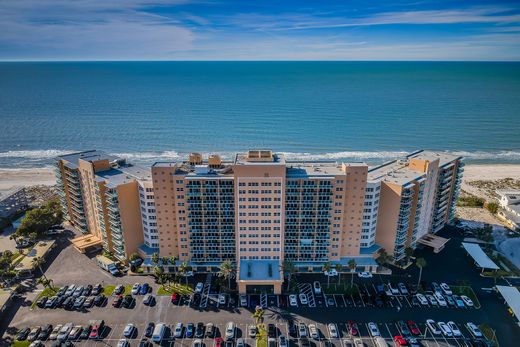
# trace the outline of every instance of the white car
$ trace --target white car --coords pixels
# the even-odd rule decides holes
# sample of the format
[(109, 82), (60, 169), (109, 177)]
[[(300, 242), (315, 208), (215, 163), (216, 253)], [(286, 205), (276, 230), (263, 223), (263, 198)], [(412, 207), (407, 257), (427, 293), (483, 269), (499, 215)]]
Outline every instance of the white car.
[(424, 295), (419, 293), (415, 295), (417, 296), (416, 297), (420, 304), (424, 306), (427, 306), (428, 305), (428, 301)]
[(233, 339), (235, 335), (235, 323), (231, 322), (228, 322), (226, 326), (225, 335), (226, 339)]
[(304, 323), (300, 323), (298, 327), (298, 331), (300, 338), (305, 337), (307, 337), (307, 331), (306, 327)]
[(299, 296), (300, 301), (303, 305), (307, 305), (308, 303), (308, 299), (306, 294), (302, 293), (300, 293)]
[(63, 326), (60, 330), (57, 336), (57, 340), (62, 341), (66, 340), (69, 334), (73, 327), (73, 325), (72, 323), (68, 323), (64, 325)]
[(74, 292), (76, 288), (76, 285), (75, 284), (71, 284), (73, 285), (69, 286), (65, 292), (65, 296), (71, 296)]
[(125, 339), (120, 339), (117, 344), (117, 347), (128, 347), (130, 346), (129, 342)]
[(445, 295), (453, 295), (453, 293), (449, 286), (445, 283), (441, 283), (440, 286)]
[(319, 339), (319, 333), (315, 324), (309, 324), (308, 327), (310, 335), (313, 339)]
[(376, 337), (381, 335), (379, 330), (376, 324), (372, 322), (369, 322), (368, 325), (369, 330), (372, 337)]
[(330, 338), (339, 338), (338, 328), (337, 328), (336, 324), (332, 323), (329, 323), (328, 325), (328, 329)]
[(372, 273), (368, 272), (361, 272), (357, 273), (358, 277), (361, 278), (371, 278), (373, 277)]
[(399, 290), (396, 288), (392, 287), (391, 283), (388, 283), (388, 287), (393, 295), (399, 295)]
[(408, 293), (409, 293), (407, 288), (405, 284), (403, 283), (398, 283), (398, 287), (400, 292), (401, 292), (402, 295), (408, 295)]
[(249, 337), (251, 338), (255, 338), (257, 334), (258, 331), (256, 325), (250, 325), (248, 331), (249, 329)]
[(297, 297), (295, 294), (290, 294), (289, 297), (289, 302), (290, 306), (298, 306)]
[(182, 337), (183, 329), (183, 323), (180, 322), (175, 325), (174, 333), (174, 337), (177, 338), (178, 338)]
[(226, 303), (226, 298), (225, 294), (220, 293), (218, 297), (218, 301), (219, 305), (225, 305)]
[(313, 284), (313, 286), (315, 294), (320, 295), (322, 291), (321, 287), (320, 282), (316, 281)]
[(447, 322), (448, 327), (450, 328), (452, 332), (454, 337), (458, 337), (462, 336), (462, 334), (460, 330), (456, 324), (452, 321), (448, 321), (450, 322)]
[(127, 324), (123, 332), (123, 335), (128, 338), (132, 336), (136, 328), (135, 327), (132, 323), (128, 323), (130, 324)]
[(342, 339), (342, 347), (352, 347), (354, 346), (354, 342), (350, 339)]
[(140, 284), (139, 283), (135, 283), (132, 287), (131, 292), (132, 295), (138, 295), (139, 293), (140, 288)]
[(325, 276), (338, 276), (338, 274), (337, 270), (333, 269), (329, 270), (331, 271), (326, 271), (324, 272)]
[(49, 337), (50, 340), (56, 340), (58, 335), (60, 332), (63, 325), (59, 324), (55, 326)]
[(468, 297), (464, 295), (462, 295), (461, 294), (460, 299), (463, 301), (465, 305), (469, 307), (473, 307), (474, 305), (473, 301)]
[(447, 305), (447, 303), (445, 299), (441, 294), (437, 293), (435, 293), (434, 296), (437, 301), (439, 305), (439, 306), (446, 307)]
[(240, 294), (240, 305), (243, 307), (247, 307), (248, 303), (247, 298), (247, 296), (242, 294), (241, 296)]
[(203, 289), (204, 285), (202, 282), (201, 282), (197, 283), (197, 284), (194, 290), (195, 293), (201, 293)]
[(441, 335), (442, 333), (439, 329), (437, 325), (434, 320), (430, 319), (429, 318), (426, 322), (426, 324), (432, 333), (432, 334), (437, 335)]
[(354, 338), (354, 345), (357, 347), (364, 347), (365, 345), (362, 340), (363, 339), (358, 338)]
[(431, 305), (436, 306), (438, 305), (438, 303), (436, 299), (433, 295), (427, 294), (425, 295), (428, 300), (428, 301)]
[(475, 338), (481, 338), (483, 335), (479, 328), (473, 323), (471, 322), (469, 322), (465, 324), (467, 328), (470, 332)]
[(452, 337), (453, 335), (453, 333), (449, 327), (445, 322), (438, 322), (437, 324), (442, 333), (445, 337)]

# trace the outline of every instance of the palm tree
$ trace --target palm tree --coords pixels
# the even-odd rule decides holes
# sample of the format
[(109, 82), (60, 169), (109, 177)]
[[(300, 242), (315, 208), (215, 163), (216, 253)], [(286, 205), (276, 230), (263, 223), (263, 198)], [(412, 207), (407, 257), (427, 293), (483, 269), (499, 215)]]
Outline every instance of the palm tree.
[(410, 258), (413, 256), (414, 250), (412, 247), (406, 247), (404, 251), (405, 253), (406, 261), (407, 265), (410, 261)]
[(230, 290), (231, 288), (230, 283), (231, 279), (235, 277), (235, 271), (232, 263), (229, 260), (225, 260), (220, 266), (217, 275), (218, 276), (228, 280), (228, 289)]
[(43, 288), (48, 288), (52, 290), (54, 290), (53, 284), (53, 280), (52, 279), (48, 279), (43, 277), (41, 277), (38, 279), (38, 283), (42, 284), (45, 287)]
[(162, 266), (156, 266), (154, 269), (154, 273), (157, 279), (157, 280), (161, 285), (164, 284), (164, 270)]
[(157, 264), (159, 261), (159, 254), (155, 252), (152, 255), (152, 263)]
[(170, 262), (173, 266), (173, 272), (175, 272), (175, 266), (177, 259), (175, 256), (171, 256), (169, 260)]
[(330, 270), (332, 269), (332, 265), (328, 262), (323, 265), (322, 269), (326, 274), (327, 272), (327, 285), (329, 288), (330, 284)]
[(423, 268), (427, 266), (427, 261), (423, 258), (417, 258), (416, 261), (416, 265), (420, 270), (419, 274), (418, 283), (418, 287), (421, 281), (422, 273)]
[(258, 325), (263, 322), (263, 319), (264, 311), (261, 307), (257, 307), (255, 310), (254, 315), (253, 313), (252, 318), (254, 318), (256, 323), (256, 325)]
[(287, 288), (289, 291), (290, 287), (290, 282), (292, 278), (292, 277), (297, 271), (297, 269), (293, 261), (289, 260), (284, 260), (282, 267), (283, 273), (284, 273), (284, 277), (287, 277)]
[(350, 269), (351, 273), (351, 287), (352, 289), (353, 285), (354, 272), (357, 267), (357, 263), (356, 263), (355, 259), (350, 259), (348, 262), (348, 268)]
[(47, 279), (41, 266), (43, 265), (44, 261), (42, 257), (36, 257), (32, 260), (32, 264), (33, 268), (35, 267), (39, 267), (38, 268), (44, 278)]
[(390, 255), (388, 255), (388, 254), (384, 248), (380, 248), (378, 252), (378, 257), (376, 258), (376, 262), (377, 262), (379, 266), (383, 266), (389, 263), (391, 260), (392, 259)]
[(186, 262), (182, 262), (179, 267), (179, 272), (180, 270), (181, 275), (185, 277), (186, 285), (188, 284), (187, 281), (188, 273), (191, 269), (191, 268)]
[(338, 284), (340, 284), (341, 276), (341, 272), (343, 269), (343, 265), (339, 263), (335, 264), (335, 270), (337, 271), (338, 275)]

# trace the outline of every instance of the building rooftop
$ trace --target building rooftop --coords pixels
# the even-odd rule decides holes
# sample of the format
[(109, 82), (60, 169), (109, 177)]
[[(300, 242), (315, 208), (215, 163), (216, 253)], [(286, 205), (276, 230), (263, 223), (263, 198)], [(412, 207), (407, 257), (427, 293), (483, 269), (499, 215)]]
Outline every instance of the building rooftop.
[(80, 159), (88, 161), (108, 160), (110, 162), (115, 162), (124, 161), (122, 158), (108, 154), (103, 151), (95, 150), (91, 150), (87, 151), (79, 152), (58, 156), (58, 158), (67, 162), (69, 167), (73, 168), (77, 168), (79, 165), (79, 161)]
[(431, 160), (439, 159), (439, 166), (441, 167), (446, 165), (458, 159), (462, 159), (462, 156), (454, 155), (446, 152), (440, 151), (439, 152), (427, 150), (422, 150), (411, 153), (406, 158), (415, 158), (423, 160), (428, 160), (433, 161)]
[(368, 176), (368, 182), (374, 182), (383, 181), (395, 184), (402, 186), (405, 186), (413, 181), (418, 180), (425, 176), (425, 173), (420, 172), (411, 170), (405, 162), (400, 160), (389, 162), (369, 169)]
[(129, 164), (125, 164), (105, 171), (97, 172), (96, 175), (97, 176), (96, 180), (108, 180), (107, 188), (114, 188), (120, 185), (125, 184), (131, 182), (135, 180), (151, 180), (151, 173), (149, 169)]
[(234, 164), (237, 165), (285, 165), (285, 158), (284, 154), (274, 153), (269, 150), (251, 150), (246, 153), (237, 153), (235, 157)]
[[(334, 161), (329, 162), (317, 161), (310, 161), (308, 162), (287, 162), (287, 178), (314, 177), (332, 177), (345, 174), (342, 168), (342, 164)], [(351, 166), (366, 166), (366, 163), (347, 163), (344, 165)]]
[(265, 280), (280, 280), (280, 269), (278, 260), (272, 260), (256, 259), (254, 260), (240, 260), (240, 271), (238, 279), (243, 281), (252, 280), (256, 280), (260, 281)]

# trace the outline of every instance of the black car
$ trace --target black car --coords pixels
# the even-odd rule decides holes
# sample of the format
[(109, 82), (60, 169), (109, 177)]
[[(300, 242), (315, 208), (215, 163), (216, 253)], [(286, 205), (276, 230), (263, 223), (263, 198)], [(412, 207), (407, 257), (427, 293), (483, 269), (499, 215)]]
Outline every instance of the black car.
[(288, 325), (288, 332), (291, 337), (297, 337), (297, 329), (294, 323), (295, 322), (289, 322)]
[(58, 307), (62, 307), (63, 303), (66, 299), (66, 297), (64, 296), (58, 296), (56, 302), (55, 306)]
[(200, 322), (198, 322), (196, 326), (195, 332), (195, 336), (196, 338), (200, 338), (204, 337), (204, 330), (205, 328), (204, 323)]
[(153, 322), (149, 322), (146, 328), (145, 332), (145, 336), (147, 337), (151, 337), (153, 335), (154, 327), (155, 329), (155, 324)]
[(36, 305), (41, 308), (44, 308), (48, 298), (45, 296), (41, 297), (37, 302)]
[(65, 286), (61, 287), (58, 291), (56, 295), (59, 296), (60, 296), (64, 295), (66, 291), (68, 288), (68, 286)]
[(302, 338), (300, 341), (300, 346), (303, 347), (311, 347), (310, 341), (306, 338)]
[(94, 300), (94, 305), (99, 306), (100, 306), (104, 303), (106, 298), (103, 294), (100, 294), (96, 296)]
[(81, 339), (88, 339), (91, 331), (92, 327), (91, 325), (86, 325), (88, 326), (84, 326), (82, 331), (79, 337)]
[(198, 306), (200, 304), (201, 298), (200, 294), (194, 294), (193, 296), (192, 303), (193, 305)]
[(275, 338), (276, 336), (276, 330), (275, 325), (270, 323), (269, 325), (268, 323), (268, 336), (271, 338)]
[(380, 295), (377, 295), (375, 298), (375, 305), (380, 308), (384, 306), (384, 303)]
[(71, 297), (67, 297), (63, 303), (62, 306), (64, 309), (68, 310), (72, 309), (73, 303), (74, 305), (75, 298)]
[(133, 299), (132, 295), (128, 294), (124, 297), (122, 304), (124, 308), (130, 308), (132, 304), (134, 299)]
[(151, 342), (146, 339), (143, 339), (139, 342), (138, 347), (151, 347), (154, 345)]
[(50, 324), (46, 324), (48, 325), (43, 326), (38, 336), (38, 339), (43, 341), (47, 340), (49, 336), (53, 329), (53, 326)]
[(84, 289), (82, 293), (82, 295), (87, 296), (91, 295), (92, 289), (93, 289), (92, 285), (88, 284), (90, 285), (87, 285)]
[(23, 341), (27, 339), (28, 335), (30, 332), (30, 328), (27, 327), (22, 329), (18, 332), (16, 339), (19, 341)]

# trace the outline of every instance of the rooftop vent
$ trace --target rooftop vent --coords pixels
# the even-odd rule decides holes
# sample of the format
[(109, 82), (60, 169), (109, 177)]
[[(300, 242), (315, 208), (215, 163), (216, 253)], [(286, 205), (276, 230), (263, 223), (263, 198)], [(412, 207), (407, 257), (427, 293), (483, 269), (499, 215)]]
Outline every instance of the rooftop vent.
[(248, 151), (247, 160), (250, 161), (273, 161), (273, 154), (271, 150), (250, 150)]
[(222, 164), (222, 160), (220, 156), (216, 154), (213, 154), (209, 156), (208, 161), (208, 167), (216, 169), (221, 168)]
[(202, 155), (199, 153), (190, 153), (189, 156), (189, 164), (192, 165), (201, 165), (202, 163)]

